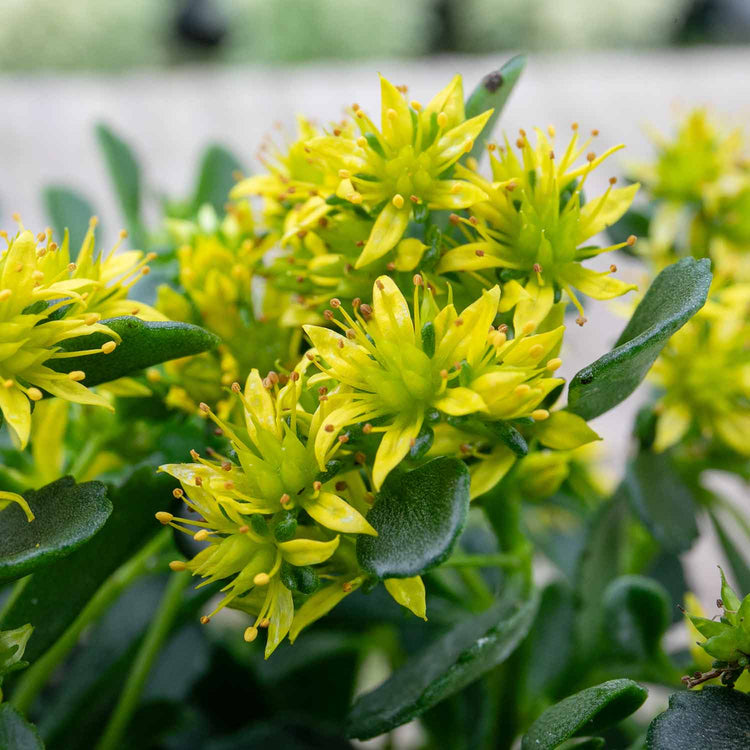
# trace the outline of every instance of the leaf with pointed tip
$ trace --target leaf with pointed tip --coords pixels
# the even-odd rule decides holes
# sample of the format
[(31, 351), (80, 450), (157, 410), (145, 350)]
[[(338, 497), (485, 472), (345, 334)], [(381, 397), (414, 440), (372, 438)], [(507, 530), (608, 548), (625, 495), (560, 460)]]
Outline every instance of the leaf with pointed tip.
[(208, 203), (219, 213), (223, 213), (223, 208), (227, 201), (229, 192), (235, 182), (234, 173), (243, 171), (242, 165), (234, 155), (222, 146), (215, 144), (208, 147), (202, 156), (196, 188), (193, 200), (193, 210), (197, 211), (202, 205)]
[(475, 142), (469, 156), (479, 160), (506, 104), (526, 64), (526, 57), (522, 55), (517, 55), (508, 60), (501, 68), (485, 75), (469, 97), (465, 106), (465, 114), (467, 119), (471, 118), (493, 108), (493, 113), (482, 132)]
[(64, 186), (52, 185), (44, 189), (43, 198), (46, 211), (59, 243), (65, 235), (65, 229), (69, 231), (71, 254), (71, 259), (75, 261), (75, 255), (81, 247), (91, 219), (96, 213), (89, 201), (80, 193)]
[(13, 505), (2, 512), (3, 533), (0, 537), (0, 582), (20, 578), (43, 566), (68, 555), (97, 533), (105, 523), (112, 510), (104, 485), (99, 482), (76, 483), (72, 477), (64, 477), (35, 491), (29, 491), (23, 494), (35, 516), (35, 520), (29, 522), (20, 506)]
[(348, 716), (347, 736), (365, 740), (380, 735), (417, 717), (442, 700), (456, 693), (502, 662), (514, 652), (531, 627), (538, 605), (537, 596), (521, 604), (501, 600), (484, 612), (465, 620), (432, 643), (396, 671), (376, 689), (359, 697)]
[(567, 409), (587, 420), (597, 417), (620, 403), (636, 389), (671, 336), (685, 324), (705, 303), (712, 278), (709, 259), (684, 258), (663, 270), (656, 278), (639, 304), (613, 349), (577, 373), (570, 384)]
[(360, 535), (357, 540), (356, 551), (360, 567), (379, 578), (408, 578), (419, 575), (443, 562), (450, 554), (468, 516), (470, 476), (464, 463), (458, 459), (440, 456), (411, 471), (403, 473), (392, 472), (384, 484), (375, 504), (367, 516), (367, 521), (378, 531), (378, 536)]
[(129, 231), (133, 245), (141, 248), (145, 246), (146, 233), (140, 218), (141, 206), (141, 179), (140, 168), (131, 147), (111, 129), (106, 125), (101, 123), (96, 126), (96, 136), (101, 150), (103, 154)]
[[(129, 315), (100, 321), (119, 335), (122, 339), (113, 352), (106, 354), (101, 353), (46, 361), (46, 365), (59, 372), (82, 370), (87, 374), (82, 383), (88, 387), (117, 379), (163, 362), (196, 354), (215, 348), (219, 342), (218, 337), (200, 327), (185, 323), (170, 321), (145, 321)], [(61, 348), (66, 351), (78, 351), (98, 348), (111, 339), (107, 334), (97, 332), (89, 335), (70, 339), (61, 343)]]
[(606, 682), (584, 690), (568, 697), (547, 709), (531, 726), (523, 738), (521, 746), (522, 750), (552, 750), (558, 747), (571, 737), (592, 735), (613, 725), (635, 712), (643, 704), (649, 692), (637, 683), (628, 679), (620, 679)]

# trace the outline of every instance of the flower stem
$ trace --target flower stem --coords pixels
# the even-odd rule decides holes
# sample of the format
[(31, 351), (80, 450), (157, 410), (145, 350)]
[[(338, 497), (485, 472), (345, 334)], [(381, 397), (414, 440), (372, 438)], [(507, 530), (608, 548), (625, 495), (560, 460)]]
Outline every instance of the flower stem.
[(188, 572), (173, 573), (164, 592), (157, 612), (148, 629), (136, 655), (116, 707), (95, 750), (114, 750), (119, 747), (122, 737), (135, 710), (149, 674), (178, 613), (183, 600), (183, 592), (192, 579)]
[(521, 562), (518, 556), (511, 554), (497, 553), (499, 554), (454, 555), (447, 560), (444, 564), (445, 566), (461, 568), (468, 567), (490, 567), (513, 568), (520, 566)]
[(26, 671), (13, 691), (10, 703), (23, 713), (27, 713), (37, 695), (46, 683), (51, 674), (66, 657), (78, 641), (83, 630), (91, 623), (97, 620), (122, 593), (131, 584), (142, 575), (150, 570), (153, 557), (171, 542), (171, 534), (169, 530), (164, 530), (112, 574), (98, 589), (77, 617), (57, 641)]

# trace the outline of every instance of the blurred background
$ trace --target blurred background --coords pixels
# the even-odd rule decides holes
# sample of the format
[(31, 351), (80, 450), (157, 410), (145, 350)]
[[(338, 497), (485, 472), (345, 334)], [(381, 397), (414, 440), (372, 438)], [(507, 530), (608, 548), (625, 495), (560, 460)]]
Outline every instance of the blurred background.
[[(624, 141), (628, 148), (610, 160), (610, 174), (621, 175), (629, 164), (651, 156), (649, 128), (671, 133), (679, 116), (696, 106), (707, 106), (726, 127), (750, 123), (750, 0), (741, 0), (383, 0), (66, 0), (0, 0), (0, 97), (5, 112), (0, 120), (0, 227), (11, 230), (13, 211), (35, 232), (50, 223), (41, 191), (48, 185), (63, 185), (84, 194), (100, 212), (105, 239), (113, 239), (122, 222), (94, 134), (95, 123), (107, 122), (137, 153), (156, 221), (160, 197), (185, 198), (194, 182), (200, 153), (211, 141), (225, 145), (249, 172), (259, 169), (255, 150), (270, 132), (279, 143), (294, 132), (296, 112), (326, 120), (340, 117), (344, 106), (356, 101), (372, 112), (378, 109), (377, 71), (410, 88), (410, 95), (425, 102), (457, 72), (463, 73), (466, 91), (518, 51), (528, 52), (528, 66), (504, 113), (500, 127), (514, 134), (519, 127), (554, 124), (560, 133), (572, 122), (600, 130), (601, 148)], [(624, 323), (601, 303), (588, 325), (569, 336), (567, 377), (610, 347)], [(639, 403), (638, 394), (593, 424), (605, 439), (606, 462), (614, 478), (623, 466), (628, 448), (628, 428)], [(694, 590), (708, 601), (713, 594), (717, 553), (709, 527), (688, 560)], [(642, 265), (624, 260), (622, 277), (641, 280)]]

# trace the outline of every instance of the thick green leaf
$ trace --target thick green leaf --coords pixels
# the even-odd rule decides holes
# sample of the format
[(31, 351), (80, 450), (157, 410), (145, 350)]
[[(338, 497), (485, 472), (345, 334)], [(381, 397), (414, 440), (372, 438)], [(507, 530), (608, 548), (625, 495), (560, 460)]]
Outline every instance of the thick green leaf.
[(464, 462), (454, 458), (439, 457), (414, 470), (404, 473), (391, 473), (384, 484), (374, 506), (368, 514), (368, 521), (378, 532), (378, 537), (362, 535), (358, 537), (356, 550), (359, 563), (364, 570), (380, 578), (406, 578), (419, 575), (440, 564), (449, 556), (466, 521), (468, 512), (470, 476)]
[(101, 531), (88, 542), (66, 558), (51, 565), (37, 575), (33, 575), (3, 614), (0, 628), (15, 628), (31, 621), (36, 629), (26, 649), (25, 658), (32, 661), (42, 654), (65, 630), (103, 582), (163, 527), (154, 520), (154, 512), (168, 508), (175, 482), (165, 474), (156, 474), (151, 466), (138, 469), (121, 487), (108, 487), (108, 493), (114, 509)]
[(522, 741), (521, 750), (551, 750), (558, 747), (571, 737), (592, 735), (612, 726), (633, 713), (641, 706), (647, 697), (648, 691), (637, 683), (626, 679), (611, 681), (586, 689), (567, 698), (546, 710), (531, 726)]
[[(196, 354), (216, 347), (219, 341), (215, 335), (199, 327), (185, 323), (169, 321), (144, 321), (136, 317), (124, 316), (100, 321), (119, 335), (122, 339), (113, 352), (106, 354), (100, 353), (78, 357), (50, 360), (46, 364), (59, 372), (68, 372), (72, 370), (82, 370), (87, 374), (83, 384), (89, 387), (119, 378), (166, 361)], [(99, 348), (112, 338), (104, 333), (94, 333), (87, 336), (73, 338), (61, 343), (61, 348), (68, 352)]]
[(568, 409), (589, 421), (619, 404), (636, 389), (671, 336), (685, 324), (705, 303), (712, 276), (709, 259), (684, 258), (663, 270), (652, 283), (612, 350), (577, 373), (571, 382), (568, 395)]
[(77, 485), (72, 477), (64, 477), (38, 490), (25, 492), (24, 496), (35, 516), (35, 520), (29, 523), (19, 505), (12, 505), (4, 511), (2, 516), (3, 532), (0, 538), (0, 581), (14, 580), (69, 554), (97, 533), (102, 527), (112, 511), (112, 505), (107, 497), (106, 487), (98, 482), (89, 482)]
[(627, 662), (653, 660), (659, 655), (661, 638), (671, 623), (671, 610), (669, 596), (662, 586), (656, 582), (643, 576), (629, 575), (617, 578), (605, 590), (602, 602), (604, 612), (602, 634), (603, 648), (615, 658)]
[(470, 684), (511, 655), (530, 629), (538, 606), (538, 597), (519, 605), (500, 601), (481, 614), (465, 620), (428, 646), (391, 675), (381, 686), (357, 699), (350, 713), (347, 730), (348, 736), (365, 740), (382, 734), (415, 718), (431, 707)]
[(676, 553), (683, 552), (689, 549), (699, 534), (695, 517), (696, 507), (692, 491), (676, 473), (668, 454), (642, 450), (627, 468), (624, 482), (630, 504), (635, 512), (666, 552)]
[(43, 198), (46, 212), (59, 243), (64, 236), (66, 228), (70, 236), (71, 259), (75, 261), (75, 255), (81, 247), (85, 235), (88, 229), (90, 219), (96, 212), (87, 199), (81, 194), (69, 188), (62, 186), (48, 186), (43, 193)]
[(29, 723), (8, 703), (2, 703), (0, 707), (0, 750), (44, 750), (44, 746), (34, 726)]
[(223, 208), (228, 198), (228, 194), (234, 183), (234, 172), (243, 171), (242, 165), (234, 155), (220, 145), (210, 145), (202, 156), (197, 184), (193, 202), (194, 211), (199, 209), (201, 205), (209, 203), (219, 214), (223, 213)]
[(475, 142), (469, 156), (478, 160), (481, 158), (485, 145), (492, 133), (512, 91), (520, 76), (526, 64), (526, 58), (522, 55), (517, 55), (510, 59), (499, 69), (485, 75), (469, 97), (465, 106), (465, 111), (467, 119), (480, 114), (491, 108), (495, 109), (493, 113), (480, 136)]
[(673, 694), (669, 700), (669, 708), (652, 721), (648, 731), (647, 750), (746, 750), (750, 745), (750, 696), (734, 689), (716, 686), (706, 686), (700, 691), (684, 691)]
[(738, 549), (731, 537), (724, 528), (714, 512), (710, 512), (710, 516), (721, 545), (735, 579), (739, 592), (750, 592), (750, 567), (744, 555)]
[(140, 168), (135, 156), (128, 144), (113, 132), (107, 125), (101, 123), (96, 126), (96, 136), (101, 150), (103, 154), (125, 219), (130, 232), (133, 245), (137, 247), (143, 247), (145, 240), (145, 231), (140, 219), (141, 203), (141, 179)]

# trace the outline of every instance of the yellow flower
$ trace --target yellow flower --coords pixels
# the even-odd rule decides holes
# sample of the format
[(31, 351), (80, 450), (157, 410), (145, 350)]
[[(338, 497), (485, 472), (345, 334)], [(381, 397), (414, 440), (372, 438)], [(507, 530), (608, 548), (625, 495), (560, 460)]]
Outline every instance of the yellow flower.
[(111, 408), (107, 400), (89, 390), (80, 383), (86, 377), (84, 372), (59, 373), (44, 365), (48, 360), (112, 351), (116, 344), (111, 340), (95, 351), (88, 350), (71, 353), (60, 351), (58, 345), (65, 340), (99, 331), (117, 338), (108, 328), (98, 323), (100, 315), (87, 310), (87, 297), (97, 297), (100, 282), (78, 276), (76, 266), (58, 256), (60, 250), (49, 236), (41, 235), (37, 238), (25, 229), (9, 242), (9, 246), (0, 259), (0, 409), (16, 443), (22, 448), (27, 444), (31, 426), (31, 401), (41, 400), (44, 391), (72, 402), (94, 404)]
[[(384, 433), (373, 464), (373, 488), (379, 489), (389, 472), (406, 456), (420, 432), (429, 411), (434, 410), (453, 416), (476, 414), (493, 421), (531, 415), (560, 379), (545, 377), (550, 371), (545, 365), (560, 341), (564, 328), (530, 337), (531, 328), (519, 331), (516, 338), (508, 342), (504, 331), (492, 329), (500, 295), (499, 287), (483, 292), (480, 298), (458, 315), (452, 303), (438, 311), (430, 293), (419, 303), (420, 276), (415, 276), (414, 319), (405, 299), (392, 279), (381, 275), (373, 286), (373, 305), (356, 305), (353, 318), (341, 309), (345, 322), (335, 321), (345, 335), (317, 326), (304, 326), (315, 349), (311, 352), (323, 374), (338, 383), (314, 415), (324, 426), (316, 432), (315, 451), (321, 469), (336, 437), (348, 425), (364, 422), (366, 431)], [(334, 298), (331, 305), (340, 310), (340, 302)]]
[(464, 179), (456, 179), (448, 173), (451, 167), (470, 150), (492, 113), (487, 111), (469, 120), (465, 118), (461, 77), (457, 76), (424, 107), (417, 101), (408, 102), (398, 88), (381, 76), (381, 128), (377, 128), (360, 107), (353, 105), (354, 120), (362, 134), (359, 138), (346, 137), (345, 133), (321, 136), (311, 139), (307, 145), (325, 166), (340, 177), (337, 196), (377, 216), (356, 264), (357, 268), (368, 265), (392, 250), (403, 236), (413, 212), (419, 207), (430, 209), (462, 209), (486, 198), (484, 190)]
[[(238, 463), (215, 454), (208, 460), (193, 452), (194, 463), (163, 465), (159, 469), (180, 480), (183, 490), (177, 493), (200, 518), (176, 518), (168, 513), (159, 513), (156, 518), (209, 544), (188, 563), (173, 562), (173, 569), (187, 569), (206, 578), (205, 583), (230, 578), (223, 591), (227, 592), (213, 613), (230, 604), (257, 614), (255, 624), (245, 632), (246, 641), (255, 639), (258, 626), (268, 626), (267, 657), (288, 632), (294, 611), (290, 589), (282, 580), (286, 566), (305, 568), (327, 562), (336, 552), (344, 534), (377, 534), (359, 511), (340, 496), (339, 483), (320, 474), (314, 452), (315, 424), (297, 402), (302, 392), (302, 376), (310, 362), (306, 357), (280, 389), (278, 376), (272, 372), (264, 379), (253, 369), (242, 394), (237, 383), (231, 389), (240, 396), (246, 421), (242, 428), (222, 421), (203, 403), (200, 410), (211, 417), (230, 440)], [(298, 516), (301, 509), (319, 525), (306, 525)]]
[(517, 142), (521, 159), (516, 156), (506, 136), (504, 148), (491, 147), (492, 182), (459, 165), (455, 171), (456, 176), (471, 181), (487, 194), (488, 200), (471, 207), (472, 219), (466, 220), (454, 215), (451, 220), (465, 227), (469, 243), (450, 250), (444, 254), (437, 269), (439, 273), (497, 268), (507, 270), (501, 312), (515, 307), (514, 327), (522, 328), (528, 321), (538, 325), (550, 311), (561, 290), (565, 290), (580, 312), (579, 325), (586, 321), (574, 289), (597, 299), (612, 299), (637, 287), (612, 278), (615, 267), (604, 273), (585, 268), (580, 261), (636, 242), (631, 236), (626, 243), (606, 247), (580, 246), (618, 220), (630, 205), (639, 186), (635, 184), (622, 188), (614, 188), (614, 177), (605, 193), (581, 205), (582, 190), (589, 173), (622, 146), (613, 147), (598, 156), (588, 151), (584, 165), (575, 164), (589, 147), (591, 140), (580, 143), (576, 125), (573, 136), (562, 155), (554, 150), (554, 130), (549, 128), (549, 137), (537, 129), (537, 147), (533, 147), (523, 130)]
[(652, 370), (653, 377), (665, 391), (656, 408), (658, 415), (655, 444), (656, 450), (664, 450), (683, 439), (694, 424), (705, 437), (716, 438), (740, 454), (750, 457), (750, 284), (736, 284), (714, 292), (703, 309), (672, 337)]

